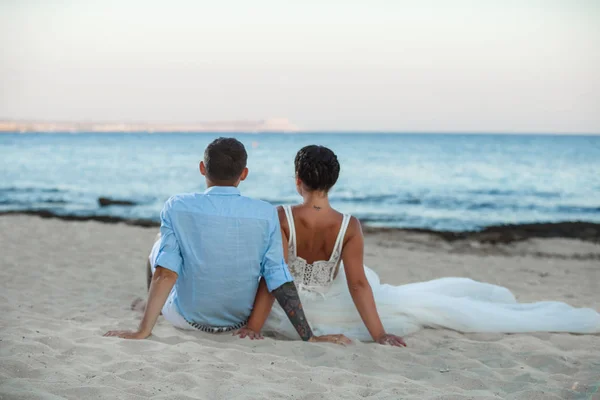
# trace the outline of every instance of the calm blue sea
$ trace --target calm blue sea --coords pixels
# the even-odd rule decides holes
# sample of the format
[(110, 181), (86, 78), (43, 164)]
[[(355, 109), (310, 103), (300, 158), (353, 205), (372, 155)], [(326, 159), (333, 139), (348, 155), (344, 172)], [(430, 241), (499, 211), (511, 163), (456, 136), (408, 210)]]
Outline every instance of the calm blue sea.
[[(460, 135), (324, 134), (235, 134), (248, 149), (250, 176), (241, 186), (243, 194), (278, 204), (293, 203), (301, 200), (295, 191), (293, 161), (296, 151), (306, 144), (321, 144), (332, 148), (338, 155), (342, 167), (340, 180), (330, 195), (334, 206), (363, 219), (371, 225), (430, 228), (440, 230), (472, 230), (495, 224), (578, 220), (600, 222), (600, 136)], [(197, 167), (204, 148), (218, 134), (4, 134), (0, 135), (0, 210), (50, 209), (59, 213), (86, 215), (90, 214), (157, 219), (163, 202), (172, 194), (206, 189)], [(135, 207), (115, 206), (100, 208), (96, 200), (101, 196), (138, 202)]]

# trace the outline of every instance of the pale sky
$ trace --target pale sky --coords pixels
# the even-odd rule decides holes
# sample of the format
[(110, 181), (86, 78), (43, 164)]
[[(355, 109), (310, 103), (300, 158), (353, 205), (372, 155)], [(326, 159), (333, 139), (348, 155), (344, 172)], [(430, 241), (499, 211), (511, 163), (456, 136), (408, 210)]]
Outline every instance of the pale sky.
[(600, 0), (480, 0), (464, 1), (342, 0), (163, 1), (111, 0), (0, 0), (0, 118), (23, 119), (167, 122), (189, 122), (284, 117), (304, 130), (394, 131), (411, 132), (529, 132), (600, 133)]

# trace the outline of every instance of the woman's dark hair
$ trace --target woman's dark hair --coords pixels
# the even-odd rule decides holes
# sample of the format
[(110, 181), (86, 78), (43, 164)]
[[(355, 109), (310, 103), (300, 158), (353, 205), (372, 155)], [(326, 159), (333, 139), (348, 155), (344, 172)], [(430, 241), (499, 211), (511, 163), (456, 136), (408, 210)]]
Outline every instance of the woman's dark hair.
[(315, 191), (329, 191), (335, 184), (339, 176), (340, 166), (337, 157), (332, 150), (322, 146), (314, 145), (310, 145), (301, 149), (297, 154), (295, 160), (295, 171), (298, 178), (306, 185), (308, 189)]

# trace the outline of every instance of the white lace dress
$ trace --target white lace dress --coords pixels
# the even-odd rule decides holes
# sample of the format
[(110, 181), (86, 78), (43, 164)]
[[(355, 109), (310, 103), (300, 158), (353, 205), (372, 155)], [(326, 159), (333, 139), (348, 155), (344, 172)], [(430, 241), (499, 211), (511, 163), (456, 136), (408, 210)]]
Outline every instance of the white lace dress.
[[(593, 309), (572, 307), (565, 303), (547, 301), (524, 304), (518, 303), (512, 293), (506, 288), (465, 278), (443, 278), (425, 282), (395, 286), (381, 283), (377, 273), (365, 266), (365, 273), (372, 288), (380, 317), (387, 332), (403, 336), (413, 333), (424, 327), (441, 327), (463, 332), (503, 332), (508, 333), (545, 331), (549, 332), (600, 333), (600, 314)], [(298, 288), (306, 316), (316, 335), (342, 333), (355, 339), (366, 341), (372, 340), (356, 309), (348, 289), (341, 256), (344, 236), (350, 219), (350, 215), (345, 215), (332, 255), (328, 261), (317, 261), (311, 264), (297, 255), (295, 227), (291, 208), (286, 205), (285, 210), (290, 230), (289, 247), (289, 268)], [(298, 335), (281, 308), (275, 303), (264, 328), (265, 333), (271, 332), (289, 338), (297, 339)], [(334, 275), (339, 264), (339, 272)]]

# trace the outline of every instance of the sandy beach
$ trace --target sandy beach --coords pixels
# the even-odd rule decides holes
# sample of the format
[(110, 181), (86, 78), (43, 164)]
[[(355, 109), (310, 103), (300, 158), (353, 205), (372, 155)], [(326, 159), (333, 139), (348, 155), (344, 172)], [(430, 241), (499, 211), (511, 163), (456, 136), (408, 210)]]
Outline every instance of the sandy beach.
[[(96, 222), (72, 222), (44, 219), (34, 216), (10, 215), (0, 217), (0, 241), (4, 256), (0, 274), (0, 399), (256, 399), (263, 398), (316, 399), (600, 399), (600, 335), (544, 334), (463, 334), (446, 330), (425, 329), (406, 338), (408, 349), (386, 347), (370, 343), (356, 343), (348, 347), (266, 339), (262, 341), (241, 340), (228, 334), (216, 335), (176, 330), (161, 318), (149, 340), (135, 341), (101, 337), (108, 329), (134, 329), (142, 315), (129, 308), (133, 299), (145, 296), (145, 261), (157, 229)], [(373, 231), (366, 236), (366, 264), (378, 272), (385, 283), (402, 284), (449, 276), (467, 277), (508, 287), (522, 301), (556, 300), (600, 310), (600, 244), (568, 239), (532, 239), (511, 244), (491, 245), (473, 241), (448, 242), (432, 235), (394, 231)]]

